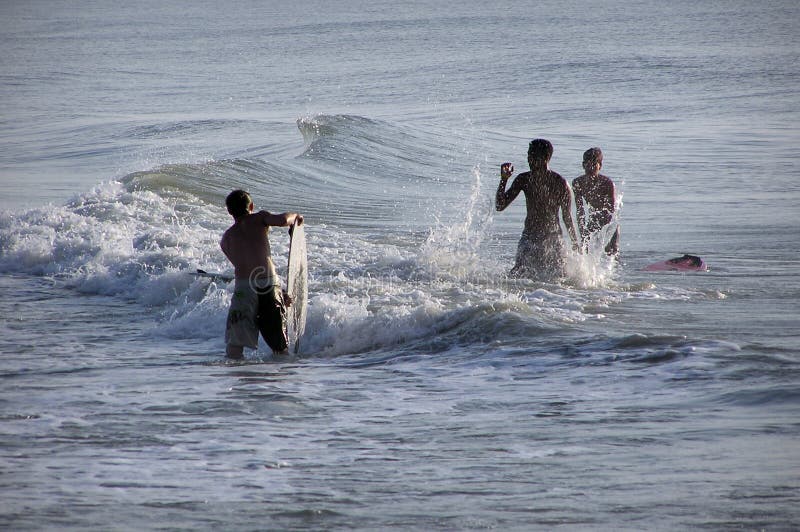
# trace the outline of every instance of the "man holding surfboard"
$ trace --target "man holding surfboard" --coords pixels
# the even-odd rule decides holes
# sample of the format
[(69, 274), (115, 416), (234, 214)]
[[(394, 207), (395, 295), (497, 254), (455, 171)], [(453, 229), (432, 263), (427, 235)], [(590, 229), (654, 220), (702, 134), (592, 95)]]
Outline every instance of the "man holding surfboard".
[(235, 190), (226, 197), (226, 206), (235, 223), (224, 233), (220, 243), (223, 252), (235, 268), (235, 286), (226, 324), (226, 356), (233, 359), (243, 359), (243, 347), (257, 348), (259, 331), (275, 354), (287, 353), (288, 343), (286, 329), (286, 306), (291, 303), (283, 292), (271, 255), (268, 233), (269, 227), (285, 227), (303, 223), (303, 216), (296, 213), (272, 214), (266, 211), (254, 212), (254, 205), (249, 194), (242, 190)]
[(530, 172), (520, 172), (506, 191), (506, 183), (513, 173), (513, 166), (510, 162), (502, 164), (500, 181), (496, 194), (496, 210), (503, 211), (522, 191), (526, 197), (527, 214), (522, 235), (518, 245), (515, 264), (510, 273), (515, 276), (543, 278), (562, 277), (565, 273), (565, 253), (558, 215), (560, 209), (563, 222), (576, 249), (578, 240), (571, 213), (572, 196), (569, 184), (561, 175), (549, 169), (548, 165), (553, 152), (553, 145), (545, 139), (534, 139), (529, 143), (528, 158)]

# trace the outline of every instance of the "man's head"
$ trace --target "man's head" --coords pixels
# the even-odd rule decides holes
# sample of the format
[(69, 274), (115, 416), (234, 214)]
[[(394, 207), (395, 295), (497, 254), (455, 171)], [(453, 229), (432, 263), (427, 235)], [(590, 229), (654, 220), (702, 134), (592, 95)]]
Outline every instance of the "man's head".
[(592, 147), (584, 152), (583, 157), (583, 167), (588, 171), (596, 167), (598, 172), (601, 166), (602, 168), (603, 156), (601, 149), (597, 147)]
[(253, 205), (250, 195), (245, 190), (234, 190), (226, 197), (226, 206), (229, 213), (235, 218), (237, 218), (248, 214), (252, 211)]
[(528, 161), (530, 166), (545, 164), (547, 164), (552, 156), (553, 152), (553, 146), (547, 139), (535, 139), (530, 142), (528, 152)]

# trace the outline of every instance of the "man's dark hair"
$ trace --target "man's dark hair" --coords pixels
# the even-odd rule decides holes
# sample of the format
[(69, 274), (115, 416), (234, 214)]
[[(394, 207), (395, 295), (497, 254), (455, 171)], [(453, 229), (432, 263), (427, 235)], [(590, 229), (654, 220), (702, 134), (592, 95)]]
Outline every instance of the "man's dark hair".
[(600, 163), (602, 164), (603, 159), (603, 155), (601, 149), (597, 147), (592, 147), (585, 151), (583, 155), (583, 162), (585, 163), (587, 162)]
[(228, 212), (235, 218), (249, 214), (249, 209), (252, 202), (250, 195), (245, 190), (233, 190), (227, 197), (225, 202)]
[(528, 152), (528, 157), (529, 159), (549, 161), (553, 153), (553, 145), (547, 139), (535, 139), (530, 142)]

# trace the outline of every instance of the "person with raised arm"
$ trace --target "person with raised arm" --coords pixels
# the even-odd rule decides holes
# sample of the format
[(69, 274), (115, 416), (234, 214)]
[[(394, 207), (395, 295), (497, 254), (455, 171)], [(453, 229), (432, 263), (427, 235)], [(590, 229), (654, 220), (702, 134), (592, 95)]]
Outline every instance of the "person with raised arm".
[(519, 242), (514, 266), (510, 272), (511, 276), (537, 278), (547, 280), (565, 276), (565, 249), (559, 221), (559, 213), (572, 241), (573, 249), (577, 249), (577, 236), (571, 212), (572, 204), (572, 194), (569, 183), (559, 174), (549, 169), (549, 162), (553, 153), (553, 145), (545, 139), (535, 139), (530, 142), (528, 152), (528, 163), (531, 171), (521, 173), (515, 177), (510, 187), (506, 189), (507, 182), (513, 173), (513, 164), (503, 162), (495, 203), (496, 209), (501, 212), (512, 203), (521, 191), (525, 195), (527, 211), (522, 234)]

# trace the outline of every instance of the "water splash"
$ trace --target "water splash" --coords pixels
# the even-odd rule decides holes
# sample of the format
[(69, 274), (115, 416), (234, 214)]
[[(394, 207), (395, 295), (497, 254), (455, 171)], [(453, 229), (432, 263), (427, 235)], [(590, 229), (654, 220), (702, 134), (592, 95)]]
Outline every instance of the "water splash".
[[(573, 251), (568, 252), (566, 264), (567, 274), (567, 284), (585, 289), (606, 287), (614, 283), (619, 263), (618, 256), (611, 256), (606, 253), (605, 248), (620, 227), (620, 213), (622, 205), (622, 193), (617, 192), (614, 211), (612, 215), (611, 222), (590, 236), (582, 253), (577, 253)], [(590, 208), (585, 211), (585, 217), (591, 216)]]
[(450, 225), (443, 225), (440, 221), (437, 227), (431, 228), (428, 237), (421, 247), (419, 253), (420, 263), (426, 267), (433, 276), (442, 275), (454, 280), (463, 280), (485, 275), (491, 270), (492, 274), (498, 265), (490, 263), (481, 252), (488, 230), (492, 224), (494, 208), (492, 199), (481, 190), (481, 175), (480, 166), (475, 166), (472, 171), (473, 180), (468, 197), (461, 208), (456, 207), (457, 212), (463, 212), (464, 216)]

